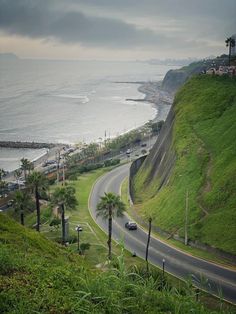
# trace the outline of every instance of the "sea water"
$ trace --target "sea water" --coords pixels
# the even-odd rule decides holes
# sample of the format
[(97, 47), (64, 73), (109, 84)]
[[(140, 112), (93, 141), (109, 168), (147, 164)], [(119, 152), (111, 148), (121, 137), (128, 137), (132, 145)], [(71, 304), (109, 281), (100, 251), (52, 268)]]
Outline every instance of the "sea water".
[[(100, 138), (113, 137), (139, 126), (156, 116), (157, 108), (148, 103), (140, 102), (126, 101), (127, 98), (141, 99), (145, 96), (138, 92), (139, 81), (160, 81), (170, 67), (162, 65), (153, 65), (143, 62), (114, 62), (92, 61), (63, 61), (29, 60), (20, 60), (12, 62), (6, 62), (0, 61), (0, 141), (27, 141), (61, 143), (72, 143), (96, 141)], [(31, 160), (42, 154), (42, 150), (11, 150), (1, 148), (0, 153), (0, 168), (13, 169), (22, 157), (27, 157)]]

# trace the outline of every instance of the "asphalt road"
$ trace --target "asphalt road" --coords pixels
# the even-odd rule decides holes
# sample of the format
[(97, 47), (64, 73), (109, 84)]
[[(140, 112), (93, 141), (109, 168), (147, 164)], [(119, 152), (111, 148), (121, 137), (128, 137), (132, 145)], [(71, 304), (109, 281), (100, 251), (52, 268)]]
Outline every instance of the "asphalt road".
[[(149, 261), (153, 264), (163, 268), (163, 258), (165, 261), (165, 271), (185, 280), (191, 278), (194, 285), (200, 287), (205, 290), (214, 295), (221, 297), (230, 302), (236, 304), (236, 271), (231, 270), (218, 265), (192, 256), (184, 253), (172, 247), (157, 239), (152, 237), (150, 242), (149, 253)], [(128, 175), (130, 165), (126, 164), (115, 169), (100, 178), (95, 184), (91, 193), (89, 204), (91, 214), (99, 226), (106, 232), (108, 232), (108, 228), (107, 221), (102, 219), (101, 217), (96, 217), (96, 206), (99, 201), (100, 196), (104, 195), (104, 192), (109, 192), (120, 193), (120, 187), (122, 182)], [(145, 258), (145, 252), (147, 240), (147, 233), (140, 227), (136, 230), (130, 231), (125, 228), (125, 224), (129, 219), (126, 215), (121, 218), (115, 218), (113, 221), (113, 239), (118, 241), (122, 239), (124, 240), (125, 246), (129, 251), (134, 252), (140, 257)]]

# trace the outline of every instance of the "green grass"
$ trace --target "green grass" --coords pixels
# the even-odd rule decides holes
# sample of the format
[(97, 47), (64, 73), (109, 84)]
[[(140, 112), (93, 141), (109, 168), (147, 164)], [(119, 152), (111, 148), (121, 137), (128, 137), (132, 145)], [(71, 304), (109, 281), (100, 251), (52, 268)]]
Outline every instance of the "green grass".
[[(76, 210), (67, 212), (70, 216), (70, 231), (74, 232), (75, 225), (79, 223), (84, 227), (81, 236), (81, 242), (91, 242), (91, 249), (83, 256), (76, 255), (76, 244), (65, 248), (46, 238), (60, 237), (60, 230), (52, 232), (47, 224), (43, 224), (41, 234), (20, 225), (5, 215), (0, 214), (0, 307), (2, 313), (89, 313), (183, 313), (216, 313), (222, 308), (221, 313), (234, 313), (233, 308), (224, 304), (219, 300), (205, 299), (205, 293), (201, 294), (200, 299), (210, 306), (211, 310), (206, 309), (201, 303), (196, 303), (194, 290), (189, 283), (185, 284), (166, 276), (164, 285), (160, 272), (151, 267), (151, 273), (148, 277), (143, 269), (144, 265), (143, 261), (137, 258), (133, 259), (129, 254), (113, 243), (114, 262), (115, 268), (104, 265), (107, 255), (107, 249), (106, 245), (107, 237), (92, 220), (88, 210), (88, 198), (92, 187), (96, 179), (106, 171), (102, 169), (80, 176), (79, 180), (71, 182), (76, 188), (79, 205)], [(100, 262), (104, 264), (102, 271), (93, 267)], [(49, 210), (46, 206), (43, 210), (42, 216), (47, 218)], [(33, 221), (32, 213), (30, 215), (28, 222)], [(123, 184), (127, 189), (127, 181)]]
[(189, 235), (192, 240), (197, 240), (236, 255), (236, 235), (235, 231), (236, 221), (236, 214), (235, 210), (236, 202), (236, 166), (235, 149), (236, 127), (236, 80), (228, 77), (196, 76), (187, 82), (177, 94), (175, 100), (175, 120), (173, 130), (172, 149), (177, 157), (168, 183), (157, 193), (157, 187), (160, 179), (156, 176), (151, 182), (147, 181), (150, 175), (150, 167), (141, 168), (135, 179), (135, 189), (136, 201), (142, 203), (141, 214), (145, 217), (152, 216), (156, 225), (170, 232), (175, 232), (182, 236), (185, 216), (185, 198), (187, 189), (189, 193)]
[[(218, 313), (217, 310), (208, 310), (201, 304), (196, 302), (194, 289), (188, 284), (180, 289), (173, 288), (165, 279), (164, 287), (160, 273), (153, 271), (148, 277), (141, 268), (127, 269), (121, 249), (116, 262), (116, 268), (108, 267), (106, 271), (101, 271), (91, 268), (81, 256), (72, 252), (69, 248), (65, 248), (45, 238), (45, 236), (20, 225), (4, 214), (0, 214), (0, 303), (1, 313), (27, 314), (36, 313), (112, 313), (188, 313), (192, 312), (197, 314), (210, 313)], [(217, 300), (218, 307), (222, 308), (221, 313), (235, 313), (232, 307), (225, 307)]]
[[(66, 216), (69, 216), (69, 230), (70, 238), (76, 239), (78, 233), (74, 230), (78, 224), (82, 226), (83, 230), (80, 234), (80, 243), (90, 243), (90, 249), (85, 252), (85, 260), (92, 266), (102, 264), (106, 261), (108, 252), (107, 243), (107, 236), (94, 221), (90, 214), (88, 207), (88, 200), (93, 185), (100, 176), (101, 176), (113, 168), (103, 168), (80, 175), (76, 181), (69, 181), (67, 182), (76, 188), (76, 196), (78, 201), (78, 205), (75, 210), (66, 211)], [(42, 210), (42, 215), (44, 222), (41, 228), (41, 232), (49, 239), (60, 241), (61, 237), (61, 226), (57, 230), (54, 228), (49, 226), (50, 219), (46, 219), (45, 215), (45, 211), (48, 212), (48, 207), (44, 207)], [(127, 265), (133, 265), (134, 260), (129, 251), (125, 251), (125, 260)], [(120, 254), (120, 246), (113, 240), (112, 247), (112, 251), (115, 257)], [(29, 227), (35, 223), (35, 212), (25, 217)], [(71, 250), (75, 252), (77, 251), (77, 244), (76, 242), (70, 245)], [(138, 265), (142, 265), (143, 261), (137, 257), (134, 262)], [(56, 186), (51, 186), (51, 193), (53, 189)]]
[(128, 188), (128, 186), (129, 182), (128, 177), (122, 182), (121, 189), (121, 198), (124, 203), (125, 204), (128, 209), (130, 205), (129, 197)]

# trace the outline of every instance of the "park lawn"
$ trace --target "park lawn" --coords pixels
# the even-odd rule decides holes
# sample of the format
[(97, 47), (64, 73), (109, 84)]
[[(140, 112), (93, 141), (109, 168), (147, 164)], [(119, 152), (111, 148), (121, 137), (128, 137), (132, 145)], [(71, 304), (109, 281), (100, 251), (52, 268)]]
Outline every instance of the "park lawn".
[[(69, 247), (73, 251), (77, 251), (77, 233), (75, 229), (78, 224), (84, 229), (80, 234), (80, 244), (84, 243), (88, 243), (91, 245), (89, 250), (85, 251), (85, 260), (93, 266), (104, 263), (106, 261), (108, 252), (107, 245), (107, 236), (104, 232), (94, 221), (90, 214), (88, 207), (88, 202), (91, 190), (97, 179), (104, 174), (113, 168), (103, 168), (80, 175), (76, 181), (68, 181), (67, 183), (72, 185), (76, 190), (76, 195), (78, 202), (78, 204), (75, 210), (66, 211), (65, 215), (69, 217), (69, 230), (70, 238), (74, 239), (76, 243), (71, 243)], [(57, 229), (49, 226), (50, 219), (43, 218), (44, 222), (41, 227), (41, 232), (49, 239), (60, 241), (61, 235), (61, 226)], [(134, 259), (129, 251), (125, 251), (125, 261), (127, 265), (131, 265), (134, 263)], [(120, 246), (117, 242), (113, 241), (112, 246), (112, 251), (114, 255), (120, 255)], [(35, 222), (36, 218), (34, 212), (27, 217), (28, 226), (32, 226)], [(135, 265), (144, 265), (144, 260), (135, 257)], [(42, 217), (44, 217), (44, 211), (48, 212), (48, 207), (44, 207), (42, 210)], [(51, 187), (51, 193), (55, 187), (55, 185)]]

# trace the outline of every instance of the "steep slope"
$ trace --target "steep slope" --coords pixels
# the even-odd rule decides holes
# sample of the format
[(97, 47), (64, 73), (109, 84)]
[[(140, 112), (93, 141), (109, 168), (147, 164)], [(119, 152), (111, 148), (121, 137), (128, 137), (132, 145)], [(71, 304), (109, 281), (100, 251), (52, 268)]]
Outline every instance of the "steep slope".
[(188, 285), (178, 290), (169, 286), (161, 289), (162, 282), (159, 271), (149, 276), (144, 276), (142, 271), (138, 272), (135, 268), (130, 272), (126, 270), (122, 255), (117, 260), (117, 269), (111, 268), (105, 272), (94, 270), (88, 267), (83, 259), (68, 248), (62, 248), (36, 232), (23, 227), (0, 212), (0, 313), (7, 313), (23, 314), (40, 313), (95, 313), (99, 314), (106, 313), (189, 313), (193, 310), (195, 314), (217, 313), (206, 309), (200, 303), (195, 301), (195, 293)]
[(167, 231), (177, 233), (182, 237), (185, 217), (185, 201), (186, 193), (189, 193), (189, 230), (190, 238), (223, 250), (236, 255), (236, 235), (235, 231), (236, 223), (236, 160), (235, 156), (236, 122), (236, 80), (228, 77), (214, 77), (202, 75), (194, 77), (185, 84), (177, 94), (173, 105), (159, 138), (148, 157), (135, 177), (133, 184), (135, 202), (142, 203), (141, 214), (146, 217), (152, 216), (156, 225)]
[(213, 59), (208, 59), (202, 60), (195, 62), (192, 63), (179, 69), (171, 70), (168, 71), (165, 76), (162, 82), (161, 89), (170, 93), (171, 94), (175, 94), (176, 91), (191, 77), (196, 74), (200, 74), (208, 69), (213, 67), (218, 68), (219, 66), (226, 65), (228, 61), (228, 56), (226, 55), (222, 55)]

